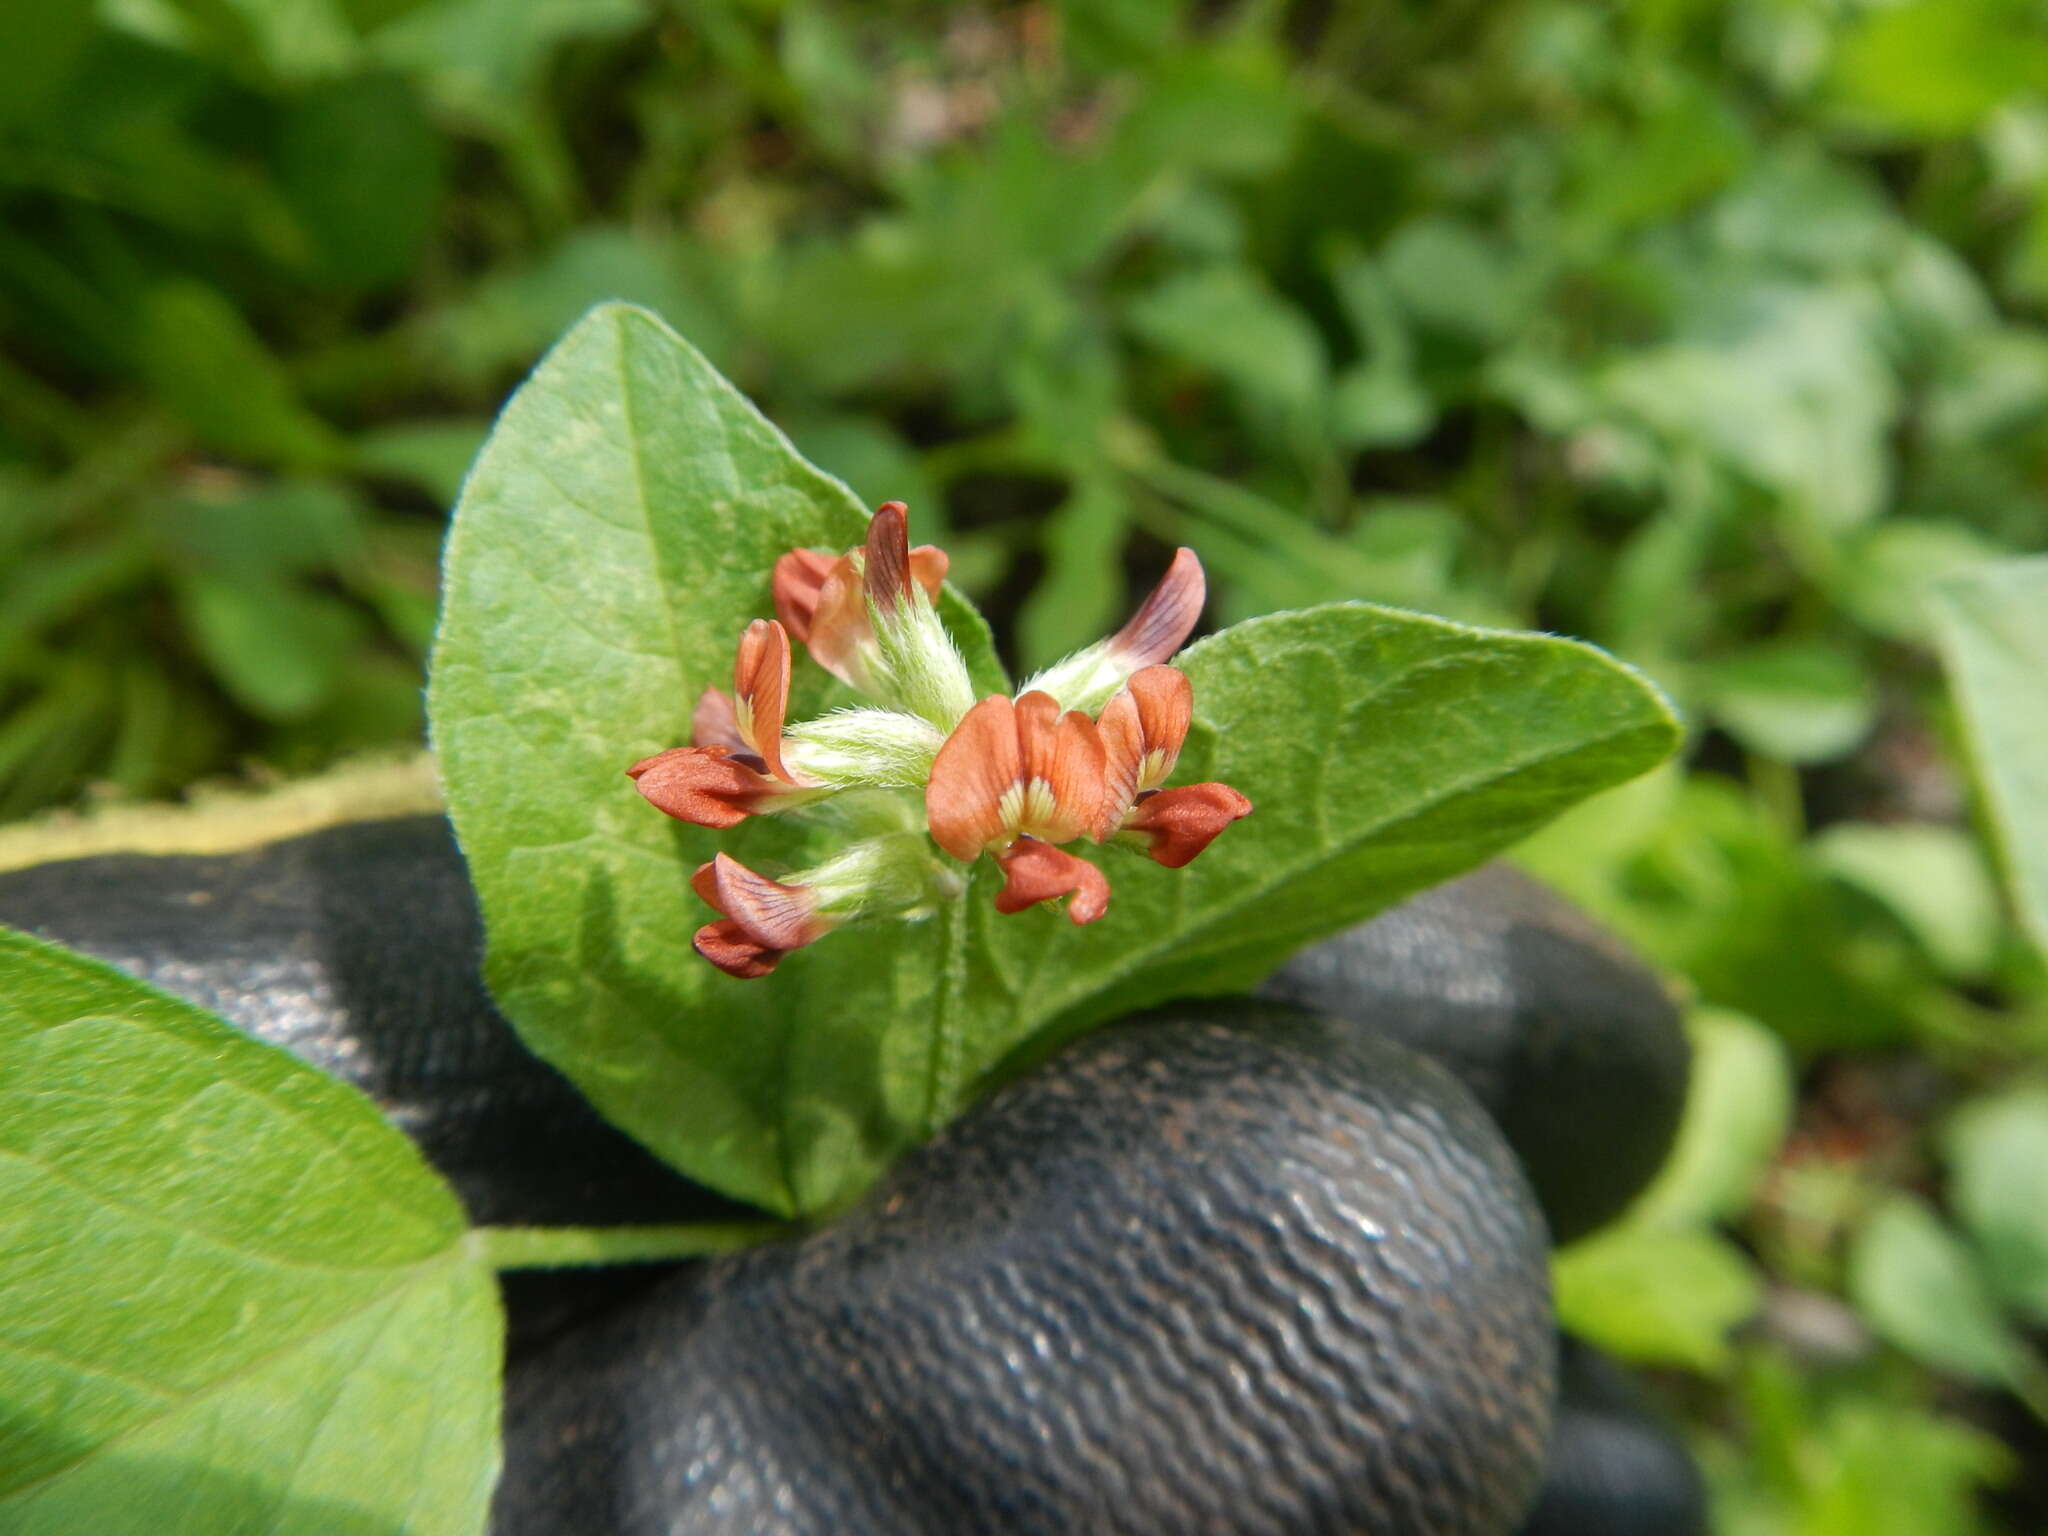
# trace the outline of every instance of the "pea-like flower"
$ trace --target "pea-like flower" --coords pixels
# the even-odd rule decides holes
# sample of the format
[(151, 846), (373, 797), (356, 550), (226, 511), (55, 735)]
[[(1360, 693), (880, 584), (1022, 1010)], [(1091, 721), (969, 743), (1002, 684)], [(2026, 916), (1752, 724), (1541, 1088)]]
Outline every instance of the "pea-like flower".
[[(908, 546), (906, 508), (894, 501), (877, 509), (863, 546), (839, 555), (795, 550), (777, 560), (771, 584), (777, 619), (753, 621), (741, 638), (730, 694), (709, 686), (693, 710), (691, 743), (643, 759), (627, 769), (644, 798), (671, 817), (722, 831), (754, 815), (808, 814), (845, 795), (872, 832), (816, 866), (774, 880), (721, 853), (697, 871), (692, 887), (720, 916), (697, 931), (694, 947), (715, 966), (742, 979), (768, 974), (785, 955), (852, 921), (926, 917), (967, 888), (958, 866), (991, 855), (1005, 878), (993, 904), (1005, 915), (1064, 897), (1073, 923), (1095, 922), (1109, 911), (1110, 883), (1101, 868), (1061, 846), (1081, 840), (1133, 846), (1168, 868), (1182, 868), (1252, 805), (1239, 791), (1218, 782), (1166, 788), (1193, 720), (1192, 684), (1165, 660), (1184, 644), (1199, 617), (1206, 587), (1198, 559), (1186, 548), (1123, 629), (1031, 678), (1015, 698), (998, 694), (975, 700), (970, 676), (935, 607), (948, 563), (939, 549)], [(873, 702), (793, 725), (787, 721), (793, 635), (831, 673)]]

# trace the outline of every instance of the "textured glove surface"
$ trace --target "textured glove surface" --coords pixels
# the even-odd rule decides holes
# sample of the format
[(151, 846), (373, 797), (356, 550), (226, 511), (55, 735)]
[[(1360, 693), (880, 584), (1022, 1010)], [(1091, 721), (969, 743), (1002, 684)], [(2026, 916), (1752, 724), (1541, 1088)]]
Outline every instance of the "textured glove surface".
[(1519, 1172), (1489, 1119), (1447, 1073), (1401, 1048), (1272, 1004), (1234, 1003), (1118, 1026), (1089, 1037), (972, 1109), (931, 1145), (908, 1156), (864, 1202), (803, 1242), (739, 1255), (684, 1276), (518, 1366), (507, 1403), (508, 1470), (496, 1504), (498, 1536), (557, 1536), (571, 1530), (641, 1533), (1268, 1532), (1374, 1532), (1384, 1536), (1497, 1536), (1514, 1528), (1540, 1477), (1554, 1383), (1543, 1229)]
[(1294, 956), (1260, 991), (1347, 1020), (1438, 1059), (1473, 1090), (1499, 1123), (1534, 1184), (1556, 1241), (1565, 1243), (1615, 1217), (1663, 1165), (1683, 1110), (1690, 1056), (1677, 1011), (1654, 973), (1602, 928), (1553, 891), (1506, 865), (1494, 864), (1425, 892), (1399, 907)]

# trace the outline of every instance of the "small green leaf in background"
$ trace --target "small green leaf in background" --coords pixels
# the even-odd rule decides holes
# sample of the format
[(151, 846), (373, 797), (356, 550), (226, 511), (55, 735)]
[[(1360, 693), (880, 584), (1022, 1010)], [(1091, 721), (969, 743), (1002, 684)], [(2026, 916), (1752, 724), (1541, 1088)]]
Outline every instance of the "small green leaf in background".
[(1435, 421), (1435, 404), (1413, 375), (1413, 346), (1389, 282), (1379, 264), (1357, 249), (1341, 245), (1329, 256), (1330, 278), (1364, 358), (1336, 380), (1331, 401), (1332, 427), (1340, 440), (1355, 446), (1404, 446), (1421, 438)]
[(2008, 1446), (1973, 1424), (1930, 1412), (1920, 1385), (1903, 1373), (1804, 1376), (1778, 1349), (1761, 1345), (1744, 1351), (1736, 1392), (1746, 1420), (1740, 1436), (1711, 1435), (1700, 1450), (1712, 1495), (1712, 1528), (1717, 1536), (1990, 1536), (1977, 1498), (1981, 1486), (2008, 1483), (2017, 1466)]
[(461, 482), (490, 428), (485, 420), (453, 419), (397, 423), (359, 435), (351, 444), (355, 467), (363, 473), (406, 481), (427, 493), (440, 508), (452, 507), (459, 493)]
[(0, 123), (29, 122), (65, 88), (92, 39), (95, 28), (94, 10), (88, 5), (21, 5), (8, 8), (7, 48), (0, 52)]
[(1965, 979), (1981, 976), (1996, 958), (2002, 928), (1997, 892), (1974, 839), (1960, 829), (1936, 824), (1843, 822), (1825, 830), (1809, 846), (1821, 869), (1879, 901), (1895, 915), (1945, 974)]
[(1043, 537), (1047, 570), (1021, 609), (1018, 620), (1018, 643), (1025, 667), (1042, 667), (1112, 631), (1122, 620), (1118, 610), (1126, 590), (1120, 552), (1128, 532), (1128, 506), (1114, 481), (1093, 475), (1077, 484), (1068, 498), (1048, 520)]
[(210, 449), (229, 456), (286, 468), (317, 468), (336, 461), (343, 451), (333, 432), (300, 402), (284, 369), (227, 298), (217, 290), (197, 281), (180, 280), (153, 287), (142, 299), (137, 349), (140, 367), (159, 397), (185, 420)]
[(435, 228), (442, 197), (443, 147), (413, 90), (395, 75), (369, 74), (323, 83), (286, 104), (275, 144), (280, 191), (306, 231), (309, 267), (322, 279), (362, 285), (396, 282), (410, 271)]
[(1943, 1143), (1952, 1178), (1950, 1194), (1958, 1215), (1976, 1245), (1986, 1277), (1997, 1296), (2039, 1325), (2048, 1326), (2048, 1089), (2032, 1086), (1995, 1097), (1977, 1099), (1961, 1108), (1947, 1127)]
[(1752, 1019), (1724, 1008), (1697, 1008), (1688, 1015), (1685, 1028), (1692, 1048), (1691, 1074), (1681, 1126), (1663, 1169), (1626, 1215), (1626, 1221), (1664, 1227), (1705, 1224), (1733, 1218), (1745, 1209), (1791, 1124), (1795, 1088), (1790, 1056), (1779, 1037)]
[(1316, 410), (1327, 369), (1323, 343), (1309, 322), (1280, 296), (1264, 287), (1244, 267), (1219, 266), (1177, 277), (1134, 302), (1128, 314), (1133, 330), (1151, 345), (1223, 378), (1253, 402), (1290, 414)]
[(2022, 1380), (2027, 1370), (2026, 1348), (2003, 1317), (1970, 1251), (1930, 1208), (1913, 1196), (1895, 1192), (1874, 1210), (1857, 1233), (1848, 1258), (1848, 1292), (1861, 1313), (1880, 1336), (1923, 1363), (1971, 1381), (2004, 1385)]
[(2038, 12), (2022, 0), (1913, 0), (1864, 12), (1857, 26), (1843, 38), (1836, 56), (1833, 83), (1841, 102), (1859, 116), (1908, 132), (1937, 136), (1962, 134), (2017, 93), (2048, 87), (2048, 41), (2040, 34)]
[[(1050, 910), (997, 918), (981, 867), (966, 902), (923, 925), (882, 925), (796, 952), (766, 981), (734, 983), (691, 953), (688, 936), (706, 917), (687, 880), (719, 840), (651, 814), (622, 775), (633, 759), (684, 740), (697, 691), (727, 678), (739, 630), (768, 609), (771, 563), (791, 546), (849, 547), (862, 535), (864, 508), (812, 467), (683, 341), (646, 312), (608, 305), (570, 332), (508, 407), (469, 481), (451, 538), (430, 708), (451, 809), (486, 915), (490, 984), (514, 1025), (609, 1116), (695, 1178), (778, 1211), (818, 1211), (853, 1195), (899, 1150), (957, 1111), (979, 1078), (1018, 1049), (1168, 996), (1243, 987), (1296, 948), (1479, 862), (1580, 797), (1648, 769), (1674, 746), (1677, 725), (1644, 680), (1591, 648), (1539, 635), (1494, 633), (1357, 604), (1272, 616), (1209, 639), (1183, 657), (1198, 703), (1181, 775), (1235, 783), (1259, 809), (1189, 871), (1119, 860), (1110, 918), (1081, 930)], [(801, 862), (804, 830), (763, 817), (726, 842), (740, 857)], [(984, 691), (1005, 686), (975, 614), (951, 597), (941, 607)], [(797, 719), (821, 696), (807, 680)]]
[(1670, 1156), (1651, 1185), (1616, 1223), (1561, 1250), (1552, 1261), (1558, 1311), (1563, 1327), (1625, 1359), (1720, 1374), (1729, 1365), (1729, 1333), (1753, 1314), (1762, 1298), (1762, 1279), (1752, 1262), (1712, 1225), (1744, 1210), (1790, 1124), (1794, 1098), (1790, 1058), (1781, 1041), (1757, 1022), (1728, 1010), (1702, 1007), (1686, 1019), (1694, 1055), (1684, 1114)]
[(1552, 1266), (1555, 1303), (1561, 1327), (1625, 1360), (1680, 1366), (1708, 1374), (1722, 1374), (1731, 1362), (1728, 1333), (1754, 1313), (1762, 1297), (1762, 1280), (1737, 1248), (1713, 1232), (1695, 1229), (1660, 1229), (1625, 1224), (1594, 1233), (1554, 1255)]
[(1867, 734), (1875, 718), (1875, 701), (1867, 674), (1849, 650), (1818, 641), (1786, 640), (1760, 644), (1716, 660), (1702, 669), (1701, 680), (1711, 710), (1728, 731), (1748, 749), (1789, 763), (1824, 762), (1848, 752)]
[(275, 721), (299, 720), (317, 710), (328, 698), (363, 629), (361, 620), (346, 604), (329, 595), (247, 575), (224, 576), (201, 572), (179, 577), (178, 603), (190, 635), (223, 686), (250, 712)]
[(0, 1274), (1, 1527), (14, 1536), (143, 1530), (166, 1536), (260, 1530), (280, 1536), (480, 1536), (496, 1468), (502, 1318), (491, 1273), (468, 1253), (464, 1218), (453, 1194), (363, 1096), (201, 1011), (56, 947), (0, 929)]
[(1930, 588), (1938, 581), (1996, 558), (2004, 551), (1964, 524), (1890, 517), (1856, 533), (1843, 545), (1834, 596), (1856, 619), (1879, 635), (1916, 644), (1931, 644)]
[(1386, 276), (1400, 303), (1426, 327), (1476, 343), (1501, 340), (1517, 323), (1530, 289), (1498, 246), (1463, 221), (1430, 216), (1406, 224), (1389, 240), (1383, 259)]
[(1991, 826), (1999, 842), (2014, 905), (2039, 950), (2048, 955), (2048, 697), (2042, 680), (2048, 677), (2048, 556), (1999, 562), (1943, 581), (1934, 590), (1936, 634), (1960, 713)]

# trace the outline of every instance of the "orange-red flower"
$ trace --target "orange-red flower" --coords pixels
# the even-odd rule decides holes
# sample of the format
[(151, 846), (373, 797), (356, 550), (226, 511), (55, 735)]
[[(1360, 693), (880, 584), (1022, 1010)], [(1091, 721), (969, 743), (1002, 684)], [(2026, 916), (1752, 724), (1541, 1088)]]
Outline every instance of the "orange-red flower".
[(1211, 782), (1170, 789), (1160, 788), (1175, 768), (1192, 719), (1192, 688), (1185, 674), (1167, 665), (1151, 665), (1138, 670), (1103, 709), (1099, 728), (1105, 751), (1106, 795), (1094, 835), (1099, 842), (1121, 833), (1143, 842), (1152, 859), (1168, 868), (1181, 868), (1201, 853), (1224, 828), (1253, 809), (1248, 798), (1226, 784)]
[[(1238, 790), (1218, 782), (1167, 788), (1193, 721), (1192, 684), (1166, 661), (1187, 640), (1199, 617), (1206, 588), (1199, 561), (1185, 548), (1122, 630), (1048, 668), (1012, 698), (998, 693), (975, 701), (966, 666), (934, 608), (947, 565), (941, 551), (908, 545), (905, 507), (892, 501), (876, 511), (863, 546), (837, 556), (799, 549), (777, 560), (772, 586), (778, 620), (752, 622), (739, 643), (732, 694), (707, 687), (692, 713), (692, 744), (646, 758), (629, 769), (642, 795), (669, 815), (710, 828), (728, 828), (751, 814), (794, 809), (851, 789), (871, 796), (844, 824), (866, 824), (870, 835), (785, 880), (770, 879), (721, 853), (697, 871), (692, 887), (720, 916), (696, 931), (694, 946), (710, 962), (738, 978), (768, 975), (785, 955), (845, 923), (885, 916), (916, 918), (959, 896), (966, 883), (931, 847), (969, 864), (988, 853), (1005, 875), (994, 904), (1003, 914), (1064, 897), (1073, 923), (1093, 923), (1108, 912), (1110, 884), (1098, 867), (1061, 847), (1080, 838), (1133, 844), (1170, 869), (1185, 865), (1252, 806)], [(792, 635), (826, 668), (870, 697), (877, 707), (835, 711), (813, 721), (788, 725)], [(921, 792), (923, 817), (911, 820), (903, 791)]]
[(831, 673), (862, 692), (872, 692), (879, 645), (870, 614), (870, 604), (894, 609), (913, 580), (935, 604), (950, 564), (946, 554), (934, 546), (907, 546), (907, 509), (902, 502), (886, 502), (876, 511), (863, 546), (836, 557), (803, 548), (779, 557), (770, 584), (779, 622)]
[(645, 799), (674, 818), (714, 829), (727, 829), (752, 814), (791, 808), (816, 793), (784, 763), (782, 747), (791, 665), (789, 638), (779, 622), (755, 620), (743, 634), (735, 663), (733, 696), (712, 687), (704, 690), (693, 715), (693, 744), (644, 758), (626, 770)]
[(721, 920), (699, 928), (693, 938), (693, 948), (718, 968), (744, 980), (769, 974), (786, 953), (818, 940), (836, 924), (817, 913), (818, 901), (814, 888), (800, 884), (786, 884), (764, 877), (720, 852), (697, 870), (690, 881), (696, 894), (721, 914)]
[(1068, 915), (1076, 923), (1092, 922), (1106, 913), (1110, 890), (1096, 867), (1053, 846), (1091, 832), (1103, 821), (1106, 790), (1104, 745), (1094, 722), (1081, 711), (1061, 712), (1055, 700), (1044, 692), (1029, 692), (1016, 700), (993, 694), (974, 706), (937, 753), (926, 793), (927, 818), (934, 841), (952, 856), (969, 862), (984, 852), (993, 853), (1008, 879), (995, 904), (1008, 913), (1056, 896), (1074, 894)]

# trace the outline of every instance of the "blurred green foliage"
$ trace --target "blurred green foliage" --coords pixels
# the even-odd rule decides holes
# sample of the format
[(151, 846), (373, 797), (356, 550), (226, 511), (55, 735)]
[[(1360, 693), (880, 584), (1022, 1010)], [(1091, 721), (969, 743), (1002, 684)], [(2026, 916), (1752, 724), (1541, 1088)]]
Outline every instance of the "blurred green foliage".
[(2048, 12), (2034, 0), (1323, 0), (1099, 0), (986, 7), (815, 0), (108, 0), (9, 8), (0, 113), (0, 816), (111, 789), (149, 795), (249, 761), (296, 772), (361, 745), (414, 738), (441, 517), (491, 410), (546, 343), (592, 301), (625, 297), (661, 311), (866, 499), (905, 498), (1025, 665), (1100, 633), (1178, 541), (1203, 552), (1223, 618), (1347, 596), (1588, 636), (1655, 674), (1694, 723), (1690, 764), (1614, 794), (1532, 845), (1527, 860), (1631, 936), (1695, 997), (1703, 1066), (1684, 1162), (1625, 1223), (1559, 1262), (1569, 1312), (1613, 1348), (1663, 1363), (1710, 1460), (1725, 1529), (1764, 1536), (2036, 1530), (2048, 1522), (2037, 1366), (2045, 1202), (1999, 1198), (1997, 1168), (2039, 1165), (2048, 981), (2012, 919), (1972, 790), (1934, 649), (1933, 586), (1990, 558), (2048, 546)]

